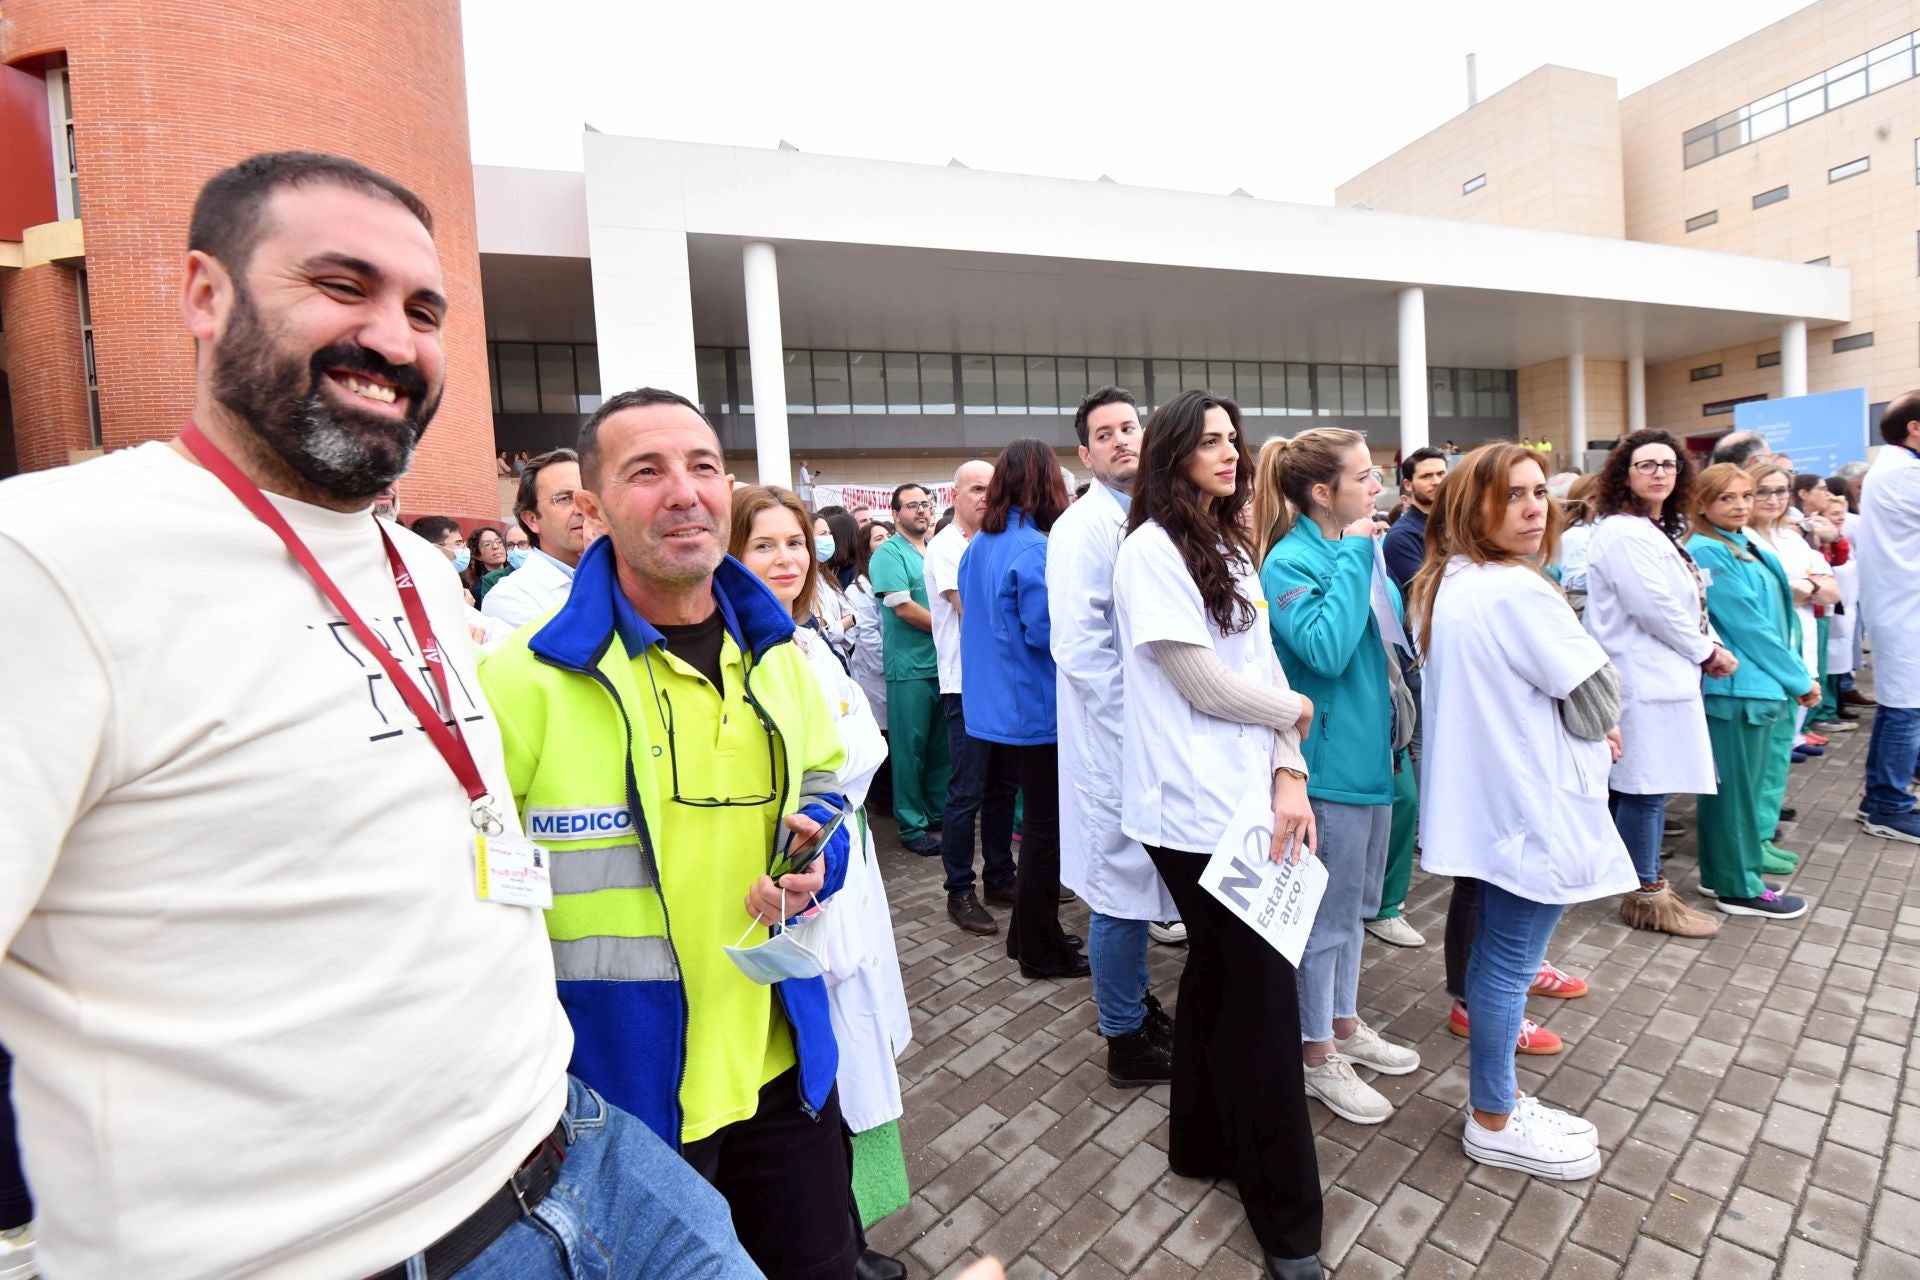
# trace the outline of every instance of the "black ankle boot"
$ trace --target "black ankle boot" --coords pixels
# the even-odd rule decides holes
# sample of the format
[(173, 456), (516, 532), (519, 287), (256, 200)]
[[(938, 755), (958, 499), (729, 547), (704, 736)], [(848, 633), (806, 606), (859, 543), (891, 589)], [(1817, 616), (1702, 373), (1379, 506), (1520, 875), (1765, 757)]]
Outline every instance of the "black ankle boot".
[(1325, 1280), (1325, 1273), (1316, 1255), (1302, 1258), (1283, 1259), (1271, 1254), (1264, 1254), (1265, 1273), (1269, 1280)]
[(1170, 1051), (1173, 1043), (1173, 1019), (1149, 990), (1143, 997), (1146, 1013), (1143, 1029), (1147, 1030), (1154, 1041)]
[(1115, 1087), (1137, 1087), (1170, 1081), (1172, 1077), (1171, 1051), (1155, 1041), (1149, 1028), (1144, 1025), (1127, 1035), (1107, 1038), (1108, 1050), (1107, 1078)]
[(904, 1280), (907, 1273), (904, 1264), (893, 1257), (868, 1249), (863, 1251), (856, 1265), (856, 1280)]

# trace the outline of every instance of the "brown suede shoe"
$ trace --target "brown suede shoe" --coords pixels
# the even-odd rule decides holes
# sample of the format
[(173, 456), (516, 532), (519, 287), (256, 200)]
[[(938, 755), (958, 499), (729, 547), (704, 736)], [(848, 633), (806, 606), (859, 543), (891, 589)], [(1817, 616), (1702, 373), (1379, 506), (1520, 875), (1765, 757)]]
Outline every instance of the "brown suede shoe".
[(965, 931), (982, 936), (999, 933), (999, 925), (992, 915), (985, 910), (973, 893), (949, 897), (948, 912), (951, 920)]
[(1701, 938), (1714, 936), (1719, 930), (1719, 921), (1686, 905), (1674, 894), (1667, 880), (1663, 879), (1654, 887), (1640, 889), (1622, 896), (1619, 913), (1623, 922), (1634, 928), (1666, 933), (1678, 937)]

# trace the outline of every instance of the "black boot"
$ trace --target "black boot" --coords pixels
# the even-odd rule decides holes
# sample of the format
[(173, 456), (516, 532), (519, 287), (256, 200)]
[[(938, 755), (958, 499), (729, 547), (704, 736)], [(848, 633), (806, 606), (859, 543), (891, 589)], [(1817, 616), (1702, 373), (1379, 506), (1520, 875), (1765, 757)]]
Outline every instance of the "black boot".
[(1172, 1063), (1170, 1050), (1154, 1041), (1148, 1026), (1143, 1026), (1125, 1035), (1107, 1038), (1108, 1050), (1107, 1079), (1115, 1087), (1138, 1087), (1170, 1081), (1172, 1077)]
[(1155, 1042), (1170, 1051), (1173, 1044), (1173, 1020), (1150, 991), (1142, 996), (1147, 1014), (1142, 1028), (1147, 1030)]
[(907, 1273), (905, 1265), (895, 1258), (866, 1248), (857, 1261), (855, 1274), (858, 1280), (905, 1280)]
[(1271, 1254), (1264, 1254), (1265, 1273), (1269, 1280), (1325, 1280), (1325, 1273), (1316, 1255), (1302, 1258), (1283, 1259)]

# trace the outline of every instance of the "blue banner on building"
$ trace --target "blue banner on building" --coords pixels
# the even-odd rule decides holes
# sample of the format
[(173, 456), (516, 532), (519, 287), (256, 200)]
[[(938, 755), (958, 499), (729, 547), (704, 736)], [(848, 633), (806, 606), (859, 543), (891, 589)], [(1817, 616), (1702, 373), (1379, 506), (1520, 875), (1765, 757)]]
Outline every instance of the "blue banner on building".
[(1765, 436), (1772, 451), (1790, 456), (1797, 472), (1830, 476), (1846, 463), (1866, 460), (1868, 443), (1868, 394), (1864, 387), (1803, 396), (1742, 403), (1734, 406), (1735, 429), (1757, 431)]

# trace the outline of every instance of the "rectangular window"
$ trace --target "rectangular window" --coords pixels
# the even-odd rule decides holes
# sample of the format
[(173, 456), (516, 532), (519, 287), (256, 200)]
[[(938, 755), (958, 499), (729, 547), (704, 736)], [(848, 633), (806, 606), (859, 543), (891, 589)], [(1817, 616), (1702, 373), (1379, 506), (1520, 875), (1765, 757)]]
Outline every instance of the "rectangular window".
[(884, 368), (885, 356), (876, 352), (854, 352), (849, 354), (850, 381), (852, 412), (856, 414), (883, 414), (887, 412), (887, 398)]
[[(1209, 361), (1207, 367), (1206, 385), (1224, 398), (1235, 400), (1237, 405), (1244, 411), (1250, 406), (1238, 396), (1235, 389), (1235, 372), (1233, 363), (1229, 361)], [(1251, 403), (1257, 407), (1257, 399)]]
[(1898, 38), (1682, 133), (1683, 166), (1689, 168), (1841, 107), (1860, 98), (1904, 83), (1916, 75), (1916, 45), (1920, 33), (1909, 33)]
[(811, 351), (798, 350), (784, 352), (784, 364), (787, 410), (789, 415), (812, 414), (814, 410), (814, 395)]
[[(1086, 386), (1088, 394), (1107, 386), (1120, 386), (1138, 397), (1145, 389), (1137, 381), (1132, 386), (1120, 380), (1116, 359), (1089, 357), (1086, 362)], [(1063, 366), (1063, 392), (1066, 374)]]
[(744, 415), (754, 414), (754, 389), (752, 383), (752, 373), (749, 352), (745, 349), (735, 348), (733, 352), (733, 364), (740, 403), (739, 412)]
[(497, 416), (502, 412), (499, 378), (499, 370), (497, 344), (489, 342), (486, 346), (491, 398), (491, 412)]
[(1253, 362), (1237, 362), (1233, 365), (1235, 392), (1235, 398), (1244, 414), (1261, 416), (1280, 413), (1279, 405), (1270, 406), (1264, 397), (1260, 364)]
[(1832, 343), (1832, 351), (1836, 354), (1873, 347), (1875, 340), (1875, 332), (1869, 331), (1836, 338)]
[(1080, 403), (1089, 392), (1087, 372), (1088, 361), (1083, 357), (1063, 357), (1055, 359), (1059, 388), (1059, 410), (1062, 414), (1071, 415), (1077, 412)]
[(57, 217), (66, 220), (81, 216), (77, 178), (77, 154), (70, 78), (66, 66), (49, 69), (46, 76)]
[(1870, 171), (1870, 157), (1864, 156), (1828, 169), (1828, 179), (1830, 183), (1837, 182)]
[(1448, 368), (1430, 368), (1428, 373), (1430, 414), (1439, 417), (1453, 417), (1455, 412), (1453, 369)]
[(597, 356), (597, 344), (574, 344), (573, 350), (578, 394), (577, 412), (590, 413), (599, 408), (602, 402), (602, 393)]
[(993, 357), (983, 355), (961, 355), (962, 394), (965, 414), (991, 415), (994, 411)]
[(90, 444), (93, 448), (101, 448), (102, 440), (94, 334), (91, 319), (89, 280), (87, 271), (83, 269), (76, 272), (79, 316), (82, 333), (88, 396)]
[(1056, 414), (1060, 412), (1057, 379), (1057, 366), (1054, 358), (1045, 356), (1026, 357), (1027, 408), (1030, 414)]
[(1697, 382), (1721, 377), (1723, 373), (1723, 365), (1718, 363), (1692, 368), (1690, 372), (1690, 381)]
[(884, 358), (887, 412), (899, 415), (918, 415), (921, 411), (921, 398), (919, 368), (920, 357), (913, 353), (887, 353)]
[(501, 392), (502, 411), (506, 413), (538, 413), (540, 409), (534, 345), (529, 343), (502, 343), (496, 344)]
[(1026, 363), (1023, 356), (995, 356), (994, 361), (995, 393), (995, 412), (1004, 415), (1023, 415), (1027, 414)]
[(1144, 404), (1147, 400), (1147, 363), (1144, 359), (1132, 358), (1116, 359), (1112, 384), (1128, 390)]
[(696, 348), (696, 371), (699, 403), (710, 418), (716, 418), (729, 412), (727, 389), (726, 352), (723, 348)]
[(1689, 218), (1685, 221), (1685, 231), (1689, 233), (1716, 224), (1718, 220), (1717, 210), (1712, 210)]
[(815, 404), (816, 412), (823, 414), (850, 414), (850, 402), (847, 353), (835, 351), (814, 351), (812, 355), (812, 364)]
[(570, 345), (542, 343), (537, 348), (540, 412), (561, 415), (577, 412), (576, 388), (574, 377), (572, 349)]
[(1789, 186), (1783, 185), (1755, 195), (1752, 199), (1752, 208), (1757, 210), (1786, 200), (1789, 194)]
[(1215, 390), (1210, 385), (1206, 361), (1190, 360), (1181, 360), (1180, 365), (1180, 376), (1182, 389), (1198, 389)]
[(1367, 366), (1364, 371), (1366, 396), (1366, 415), (1372, 417), (1384, 417), (1389, 415), (1390, 409), (1387, 380), (1387, 369), (1383, 366)]
[(931, 414), (955, 414), (957, 402), (955, 396), (954, 357), (946, 354), (920, 354), (919, 359), (919, 373), (921, 404), (925, 412)]
[(1186, 389), (1182, 384), (1180, 366), (1178, 361), (1156, 359), (1150, 362), (1151, 378), (1150, 397), (1147, 401), (1151, 407), (1166, 403)]
[(1777, 351), (1760, 353), (1756, 357), (1755, 369), (1763, 369), (1777, 367), (1781, 361), (1781, 353)]
[(1715, 416), (1733, 413), (1735, 405), (1768, 399), (1765, 394), (1758, 394), (1704, 404), (1702, 408), (1702, 416)]
[(1482, 173), (1467, 180), (1462, 184), (1462, 195), (1469, 194), (1482, 188), (1486, 185), (1486, 175)]

